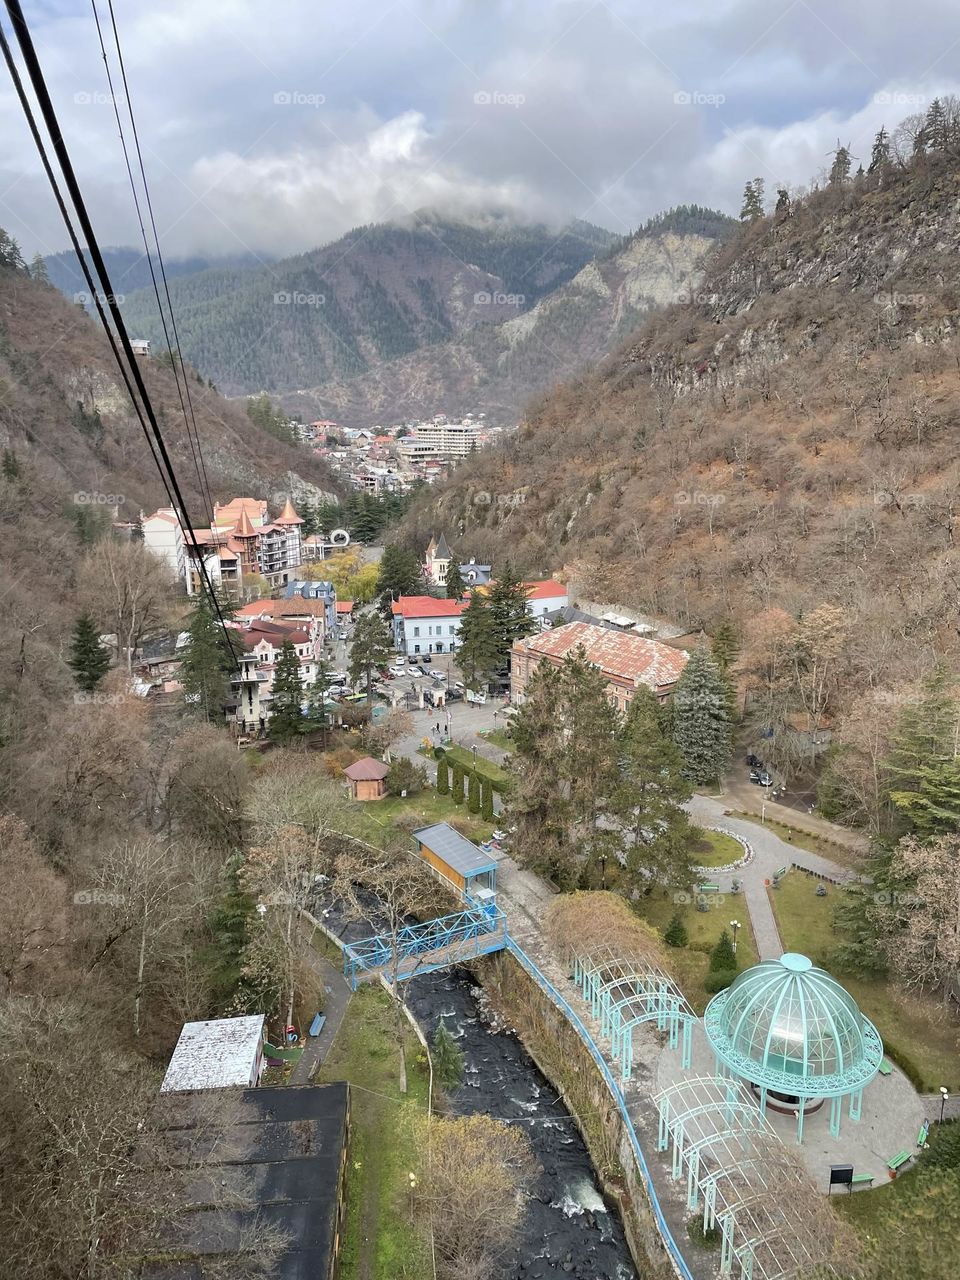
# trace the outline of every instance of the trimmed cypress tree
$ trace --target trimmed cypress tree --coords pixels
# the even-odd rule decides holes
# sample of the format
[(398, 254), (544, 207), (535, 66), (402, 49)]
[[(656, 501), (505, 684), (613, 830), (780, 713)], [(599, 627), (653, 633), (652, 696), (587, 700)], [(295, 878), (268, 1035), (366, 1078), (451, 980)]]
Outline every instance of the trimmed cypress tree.
[(97, 688), (110, 666), (110, 655), (100, 641), (98, 632), (90, 615), (85, 613), (78, 618), (73, 631), (70, 656), (67, 664), (72, 668), (77, 685), (84, 693), (91, 693)]
[(471, 771), (469, 775), (469, 785), (468, 808), (469, 812), (476, 814), (481, 813), (481, 786), (480, 779), (476, 771)]
[(438, 759), (437, 770), (437, 778), (436, 789), (438, 794), (447, 796), (450, 792), (449, 766), (445, 756)]
[(463, 804), (464, 800), (464, 780), (465, 776), (463, 764), (455, 760), (453, 766), (452, 791), (453, 799), (456, 804)]
[(481, 780), (481, 813), (484, 820), (492, 822), (494, 818), (493, 789), (493, 785), (489, 778), (483, 777)]

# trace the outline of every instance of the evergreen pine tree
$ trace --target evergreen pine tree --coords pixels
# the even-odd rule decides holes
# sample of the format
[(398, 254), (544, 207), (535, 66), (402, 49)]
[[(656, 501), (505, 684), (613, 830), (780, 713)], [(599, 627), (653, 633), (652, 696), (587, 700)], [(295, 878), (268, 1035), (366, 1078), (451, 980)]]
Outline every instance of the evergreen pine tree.
[(326, 733), (329, 723), (329, 717), (327, 709), (328, 696), (332, 680), (332, 670), (330, 664), (322, 658), (315, 663), (315, 677), (307, 692), (307, 719), (310, 725), (320, 728), (324, 734), (323, 742), (326, 742)]
[(841, 145), (838, 139), (838, 144), (834, 153), (834, 157), (829, 176), (830, 185), (837, 187), (843, 187), (849, 180), (851, 168), (851, 156), (848, 148)]
[(941, 101), (938, 96), (931, 103), (926, 114), (924, 126), (928, 147), (934, 152), (943, 153), (947, 148), (947, 118)]
[(480, 814), (481, 810), (481, 789), (480, 778), (475, 770), (471, 770), (469, 774), (468, 811), (475, 814)]
[(492, 822), (494, 818), (494, 804), (493, 785), (490, 779), (485, 776), (481, 778), (481, 814), (484, 820), (488, 822)]
[(709, 969), (710, 973), (726, 972), (737, 969), (736, 956), (729, 933), (724, 929), (711, 952)]
[(434, 1077), (445, 1089), (453, 1088), (461, 1082), (464, 1070), (464, 1058), (453, 1036), (444, 1023), (440, 1021), (434, 1034), (431, 1047)]
[(499, 669), (509, 665), (511, 647), (515, 641), (533, 633), (538, 626), (528, 609), (528, 591), (521, 579), (514, 573), (510, 561), (506, 561), (502, 572), (490, 586), (487, 600)]
[(716, 628), (711, 647), (713, 656), (718, 668), (723, 675), (727, 674), (739, 655), (739, 639), (735, 628), (731, 622), (725, 621)]
[(78, 618), (73, 631), (71, 646), (71, 653), (68, 663), (74, 673), (74, 677), (79, 688), (86, 693), (92, 693), (97, 688), (110, 666), (110, 655), (100, 641), (98, 632), (90, 615), (85, 613)]
[(445, 580), (446, 598), (458, 601), (462, 600), (466, 592), (466, 585), (462, 576), (460, 560), (454, 554), (450, 559)]
[(673, 726), (674, 740), (682, 755), (684, 775), (695, 784), (705, 784), (721, 778), (729, 762), (732, 749), (731, 699), (730, 688), (710, 654), (705, 649), (697, 649), (692, 652), (673, 694)]
[(44, 259), (41, 254), (36, 253), (31, 261), (29, 272), (30, 276), (35, 282), (47, 285), (50, 285), (50, 280)]
[(187, 702), (211, 723), (221, 723), (229, 690), (229, 677), (233, 667), (233, 661), (227, 640), (206, 596), (197, 596), (197, 601), (188, 625), (189, 640), (183, 652), (180, 674)]
[(392, 600), (404, 595), (413, 595), (422, 593), (424, 586), (422, 568), (415, 553), (402, 545), (392, 542), (385, 547), (380, 562), (376, 590), (381, 602), (381, 606), (385, 611), (389, 609)]
[(926, 839), (960, 829), (960, 758), (955, 745), (960, 734), (960, 713), (954, 677), (942, 664), (923, 682), (920, 699), (903, 710), (895, 732), (887, 765), (890, 799), (901, 816), (902, 834), (913, 834)]
[(882, 175), (889, 167), (891, 154), (889, 134), (882, 125), (874, 139), (870, 160), (867, 171), (869, 175), (877, 174)]
[(0, 266), (22, 271), (27, 270), (19, 245), (16, 240), (0, 227)]
[(372, 698), (373, 673), (386, 666), (390, 659), (393, 649), (390, 632), (381, 617), (375, 613), (365, 613), (358, 618), (354, 630), (349, 667), (349, 675), (354, 686), (364, 682), (368, 703)]
[(788, 190), (785, 188), (778, 188), (775, 210), (775, 214), (782, 219), (790, 214), (791, 204)]
[(287, 742), (299, 734), (303, 727), (302, 705), (304, 698), (303, 685), (299, 659), (292, 641), (285, 638), (274, 671), (269, 729), (271, 738), (281, 742)]
[(21, 474), (21, 469), (20, 464), (13, 450), (5, 448), (2, 454), (2, 463), (0, 463), (0, 468), (5, 479), (9, 481), (13, 481), (19, 478)]
[(450, 792), (450, 785), (449, 766), (445, 756), (438, 760), (437, 765), (437, 779), (436, 788), (439, 795), (448, 795)]
[(745, 184), (742, 207), (740, 217), (742, 221), (752, 222), (764, 217), (764, 181), (760, 176)]
[(463, 804), (464, 800), (465, 773), (463, 765), (458, 761), (455, 760), (453, 764), (452, 795), (454, 802), (458, 805)]
[(499, 658), (495, 619), (486, 596), (475, 590), (471, 595), (467, 607), (461, 615), (457, 646), (457, 661), (463, 674), (466, 686), (473, 691), (484, 687), (497, 669)]
[(677, 910), (672, 917), (664, 934), (664, 941), (671, 947), (680, 948), (688, 946), (689, 938), (681, 913)]

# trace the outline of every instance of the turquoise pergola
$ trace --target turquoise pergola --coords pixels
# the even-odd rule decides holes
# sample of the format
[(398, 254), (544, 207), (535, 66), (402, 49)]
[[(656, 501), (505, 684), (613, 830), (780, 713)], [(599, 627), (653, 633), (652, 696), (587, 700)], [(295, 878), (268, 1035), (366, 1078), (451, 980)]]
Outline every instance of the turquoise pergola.
[(696, 1015), (672, 979), (643, 955), (621, 956), (609, 947), (600, 953), (586, 957), (574, 954), (572, 958), (572, 975), (584, 998), (590, 1004), (592, 1016), (599, 1021), (601, 1038), (609, 1040), (612, 1054), (620, 1062), (622, 1080), (631, 1080), (633, 1064), (633, 1029), (643, 1023), (655, 1023), (658, 1030), (667, 1034), (670, 1048), (680, 1048), (682, 1069), (689, 1069), (692, 1057), (692, 1033)]
[(747, 1082), (756, 1091), (762, 1113), (768, 1106), (797, 1115), (797, 1143), (803, 1143), (804, 1116), (828, 1100), (830, 1135), (839, 1138), (844, 1100), (848, 1101), (850, 1119), (860, 1120), (863, 1088), (876, 1076), (884, 1055), (879, 1033), (840, 984), (802, 954), (786, 953), (778, 960), (767, 960), (743, 972), (731, 987), (712, 998), (704, 1014), (704, 1030), (716, 1059), (718, 1073)]
[(757, 1106), (756, 1097), (743, 1081), (721, 1077), (688, 1077), (658, 1094), (658, 1149), (671, 1152), (671, 1176), (678, 1181), (686, 1177), (687, 1208), (702, 1213), (703, 1230), (718, 1229), (721, 1235), (720, 1275), (746, 1280), (778, 1280), (782, 1277), (808, 1277), (827, 1259), (819, 1254), (830, 1235), (816, 1219), (830, 1220), (833, 1210), (806, 1183), (805, 1173)]

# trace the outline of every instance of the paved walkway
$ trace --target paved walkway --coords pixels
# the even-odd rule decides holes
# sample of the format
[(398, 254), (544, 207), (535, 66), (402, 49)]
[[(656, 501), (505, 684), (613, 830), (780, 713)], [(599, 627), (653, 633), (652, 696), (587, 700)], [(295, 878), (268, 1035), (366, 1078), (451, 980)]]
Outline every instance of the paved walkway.
[(763, 793), (762, 789), (748, 782), (739, 780), (726, 782), (722, 801), (726, 807), (760, 815), (764, 810), (771, 819), (812, 835), (828, 840), (855, 853), (867, 853), (869, 841), (862, 833), (839, 826), (813, 813), (779, 803)]
[(290, 1084), (305, 1084), (310, 1082), (320, 1064), (326, 1056), (336, 1036), (352, 994), (350, 987), (343, 974), (309, 943), (312, 932), (308, 926), (304, 926), (301, 932), (305, 944), (303, 954), (314, 973), (322, 983), (324, 992), (323, 1011), (327, 1018), (319, 1036), (308, 1037), (304, 1051), (291, 1076)]

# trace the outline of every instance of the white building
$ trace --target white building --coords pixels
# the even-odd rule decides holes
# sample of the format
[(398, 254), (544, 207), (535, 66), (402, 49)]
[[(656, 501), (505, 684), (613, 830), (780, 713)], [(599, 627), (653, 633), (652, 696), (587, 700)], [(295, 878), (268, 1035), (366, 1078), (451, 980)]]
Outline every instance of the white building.
[(468, 603), (425, 596), (401, 596), (392, 606), (395, 645), (399, 652), (413, 656), (422, 653), (451, 653), (457, 648), (461, 616)]
[(185, 582), (186, 555), (183, 532), (175, 511), (171, 508), (162, 508), (147, 517), (141, 510), (144, 545), (167, 564), (178, 581)]
[(407, 462), (423, 461), (435, 457), (463, 458), (481, 446), (481, 428), (479, 423), (468, 420), (456, 423), (444, 421), (424, 422), (417, 424), (412, 435), (402, 437), (397, 443), (398, 455)]
[(244, 1088), (259, 1084), (264, 1065), (265, 1015), (251, 1015), (238, 1017), (185, 1023), (167, 1069), (160, 1091), (165, 1093), (217, 1088), (239, 1087)]
[(528, 612), (541, 622), (541, 626), (545, 625), (546, 617), (569, 606), (569, 597), (567, 588), (562, 584), (553, 580), (530, 581), (524, 584), (528, 594)]

